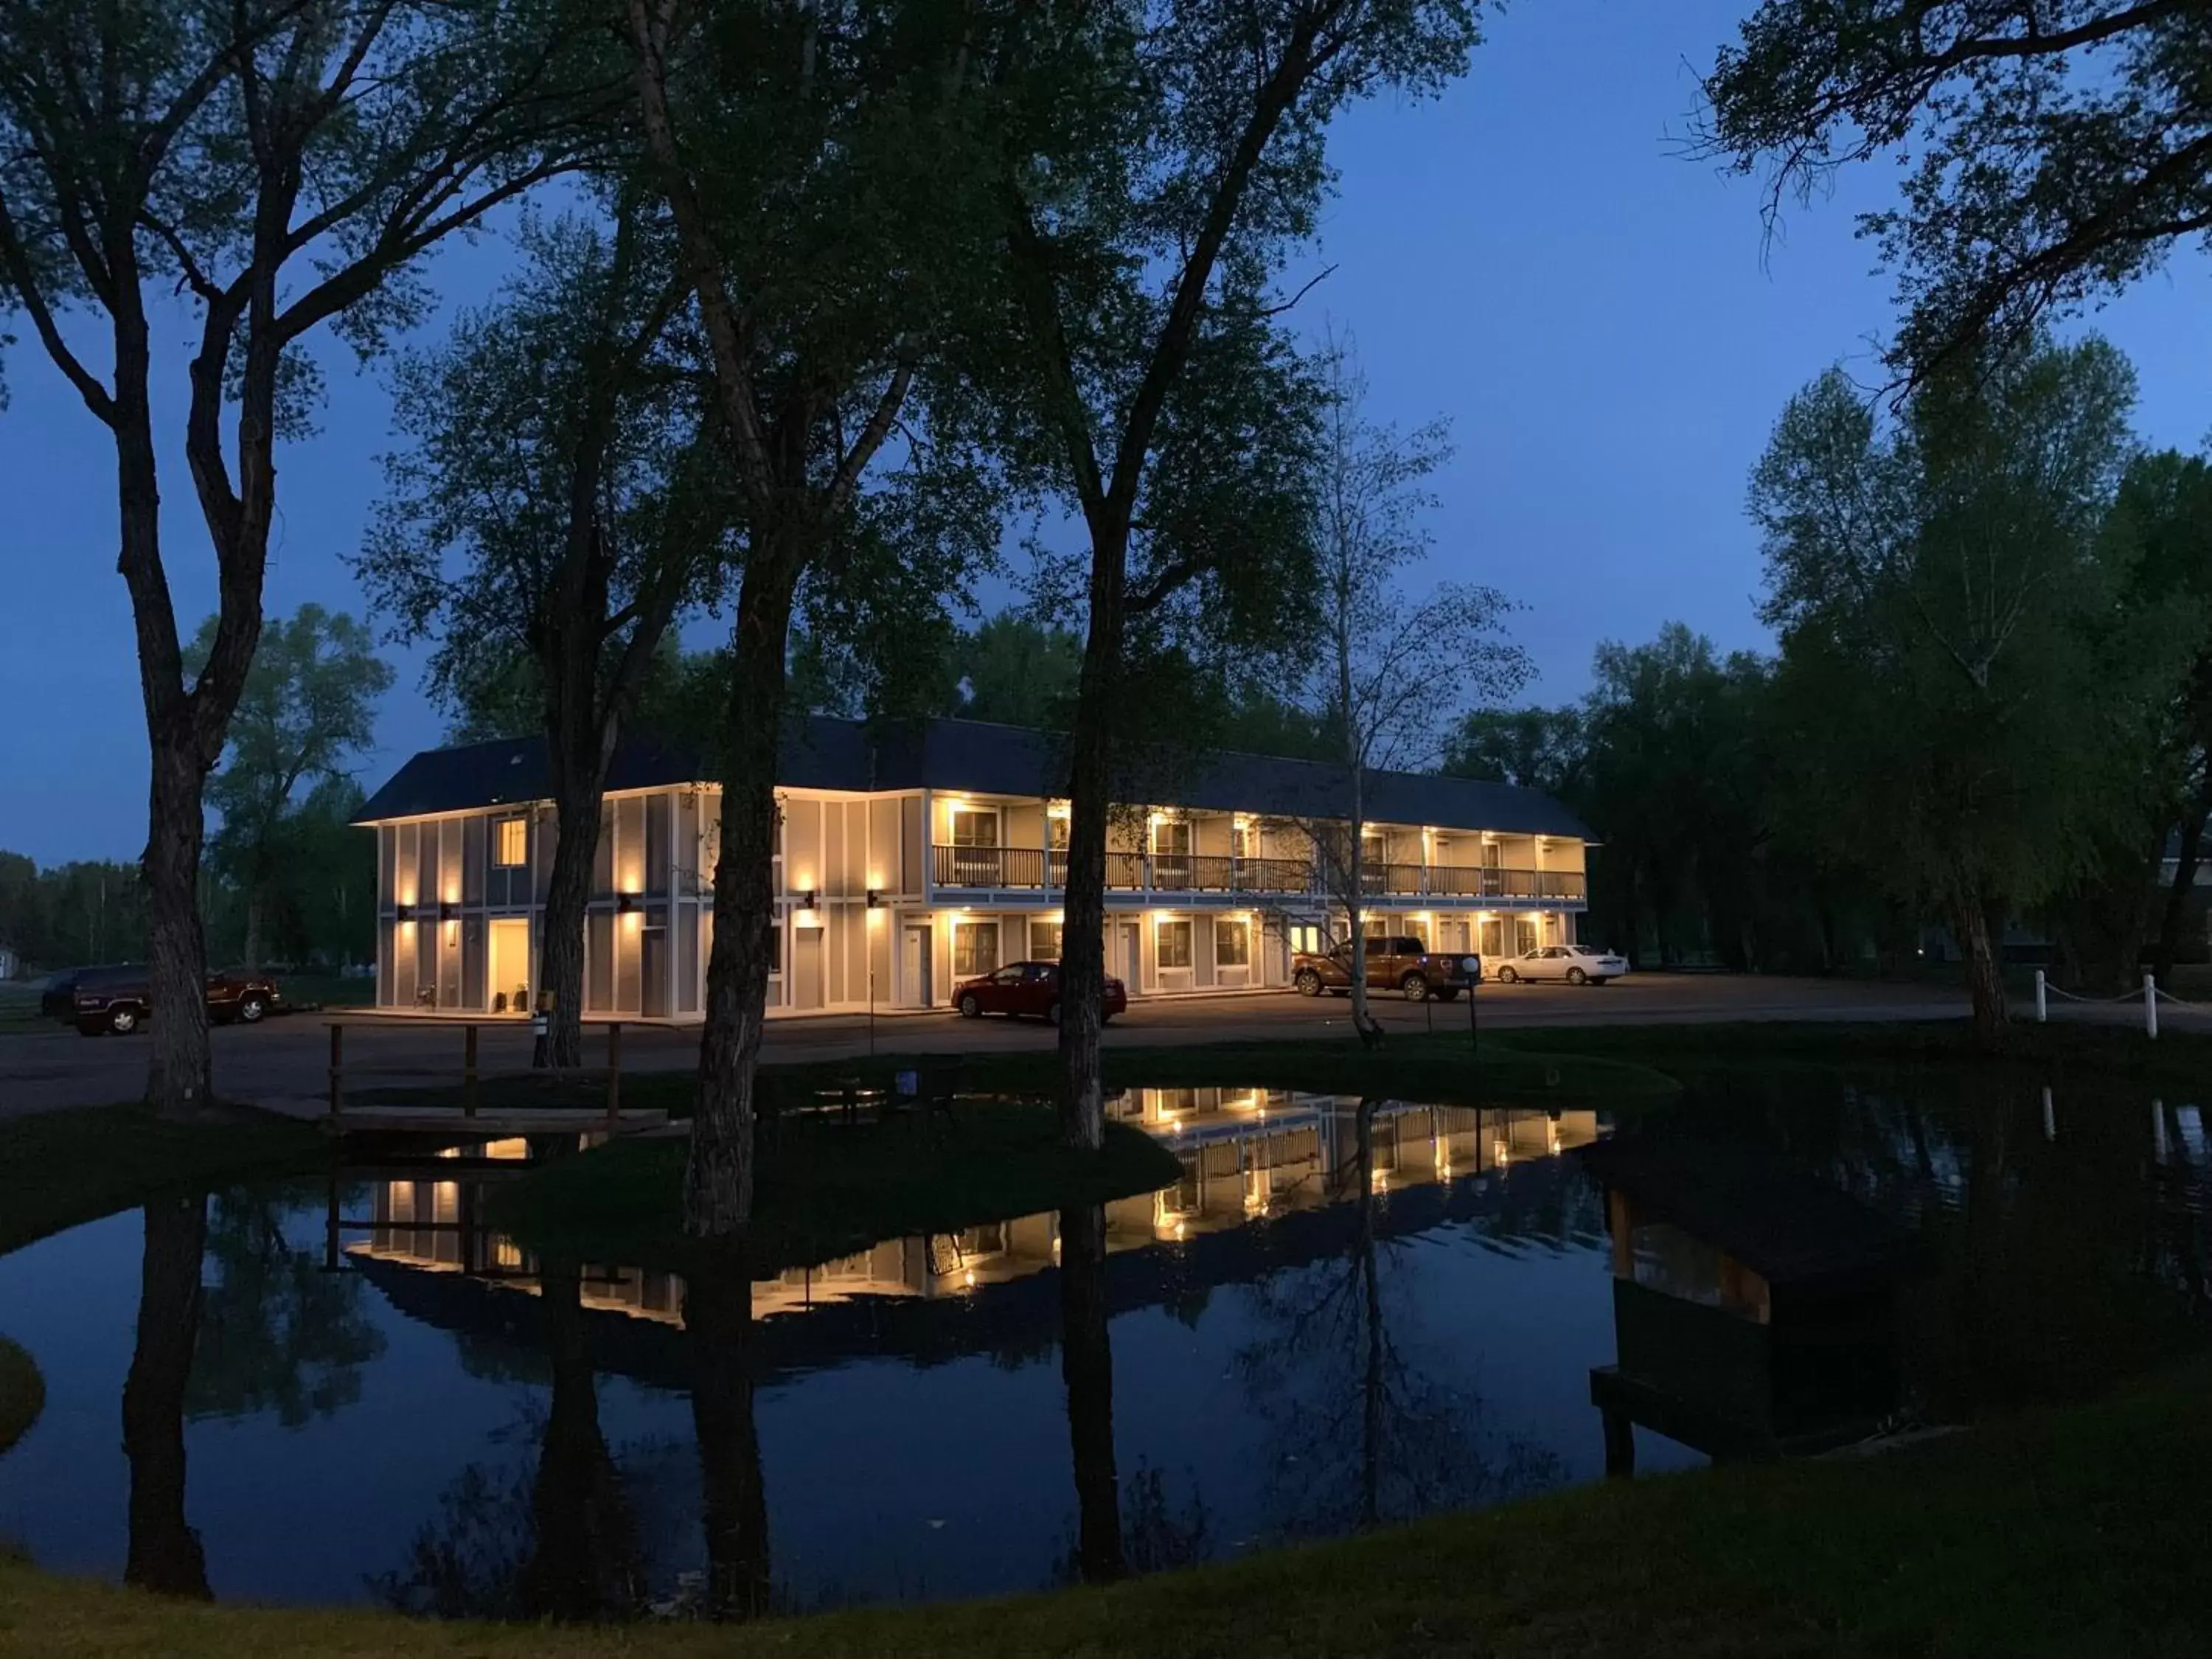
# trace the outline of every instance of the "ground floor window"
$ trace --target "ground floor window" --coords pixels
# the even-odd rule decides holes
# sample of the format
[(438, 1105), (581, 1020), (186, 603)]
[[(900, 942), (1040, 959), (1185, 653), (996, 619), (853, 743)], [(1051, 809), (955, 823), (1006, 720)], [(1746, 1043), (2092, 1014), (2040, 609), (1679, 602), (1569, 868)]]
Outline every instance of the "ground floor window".
[(952, 933), (952, 970), (957, 976), (973, 977), (994, 971), (999, 965), (999, 927), (996, 922), (963, 922), (954, 924)]
[(1516, 954), (1523, 954), (1538, 947), (1540, 941), (1540, 927), (1536, 918), (1524, 915), (1514, 917), (1515, 940), (1513, 948)]
[(1192, 923), (1187, 920), (1163, 920), (1157, 924), (1156, 940), (1158, 967), (1164, 971), (1190, 969), (1193, 961)]
[(1218, 967), (1248, 967), (1250, 961), (1250, 930), (1249, 920), (1239, 918), (1221, 917), (1215, 921), (1215, 961)]
[(1293, 953), (1319, 954), (1326, 948), (1322, 928), (1317, 924), (1300, 922), (1289, 925), (1286, 933), (1286, 939), (1289, 948)]
[(1060, 922), (1033, 921), (1029, 925), (1030, 954), (1032, 959), (1055, 963), (1060, 960), (1062, 953), (1063, 924)]

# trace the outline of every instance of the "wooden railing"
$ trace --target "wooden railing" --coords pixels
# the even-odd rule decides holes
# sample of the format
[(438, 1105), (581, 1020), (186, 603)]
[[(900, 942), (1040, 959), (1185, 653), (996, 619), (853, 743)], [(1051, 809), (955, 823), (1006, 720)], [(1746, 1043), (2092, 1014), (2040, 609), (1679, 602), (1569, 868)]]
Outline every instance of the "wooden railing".
[[(463, 1120), (475, 1119), (478, 1112), (483, 1082), (527, 1079), (545, 1083), (605, 1082), (605, 1097), (603, 1109), (606, 1129), (612, 1133), (621, 1127), (622, 1024), (618, 1022), (605, 1024), (605, 1061), (603, 1066), (550, 1069), (535, 1066), (486, 1072), (479, 1066), (479, 1026), (473, 1023), (463, 1024), (460, 1079)], [(407, 1078), (419, 1083), (424, 1073), (423, 1066), (349, 1066), (344, 1058), (344, 1022), (329, 1022), (329, 1058), (326, 1127), (335, 1132), (344, 1128), (347, 1080), (379, 1076)], [(533, 1109), (556, 1109), (561, 1103), (533, 1103)], [(601, 1107), (574, 1107), (580, 1114), (600, 1115)], [(425, 1121), (426, 1129), (440, 1127), (434, 1121)]]
[[(1324, 890), (1313, 866), (1304, 860), (1110, 851), (1106, 855), (1106, 885), (1113, 891), (1289, 895), (1319, 894)], [(1580, 900), (1587, 891), (1583, 872), (1377, 862), (1363, 867), (1362, 890), (1376, 896), (1450, 896), (1473, 898)], [(938, 887), (993, 890), (1061, 890), (1066, 885), (1067, 854), (1058, 850), (938, 845), (933, 848), (933, 880)]]

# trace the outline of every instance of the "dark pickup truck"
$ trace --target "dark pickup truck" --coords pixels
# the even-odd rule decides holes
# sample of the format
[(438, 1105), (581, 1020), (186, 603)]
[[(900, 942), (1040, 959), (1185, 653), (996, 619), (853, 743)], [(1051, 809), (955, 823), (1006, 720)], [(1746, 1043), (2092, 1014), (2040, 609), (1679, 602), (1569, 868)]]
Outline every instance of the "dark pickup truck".
[[(41, 999), (41, 1012), (75, 1025), (83, 1036), (128, 1035), (138, 1030), (151, 1017), (150, 970), (143, 964), (120, 964), (71, 970), (51, 979)], [(214, 1022), (254, 1024), (285, 1006), (281, 992), (265, 975), (240, 971), (220, 971), (209, 974), (206, 982), (207, 1008)]]
[[(1481, 978), (1480, 957), (1428, 951), (1419, 939), (1405, 935), (1369, 939), (1366, 946), (1367, 982), (1370, 989), (1396, 989), (1410, 1000), (1451, 1000)], [(1324, 953), (1298, 953), (1292, 958), (1291, 986), (1306, 996), (1349, 994), (1352, 980), (1352, 948), (1348, 942)]]

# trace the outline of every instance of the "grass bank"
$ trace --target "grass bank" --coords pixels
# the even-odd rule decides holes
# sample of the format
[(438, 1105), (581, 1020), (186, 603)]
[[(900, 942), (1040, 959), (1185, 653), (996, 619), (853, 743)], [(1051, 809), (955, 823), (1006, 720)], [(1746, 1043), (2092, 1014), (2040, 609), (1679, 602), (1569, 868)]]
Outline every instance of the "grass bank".
[[(1557, 1050), (1546, 1032), (1486, 1033), (1472, 1055), (1465, 1031), (1392, 1036), (1384, 1049), (1370, 1054), (1352, 1042), (1254, 1041), (1108, 1050), (1103, 1063), (1108, 1089), (1150, 1086), (1282, 1088), (1437, 1103), (1601, 1105), (1663, 1100), (1680, 1091), (1673, 1078), (1628, 1054)], [(885, 1087), (901, 1070), (945, 1066), (953, 1055), (890, 1054), (868, 1059), (769, 1064), (762, 1068), (769, 1090), (799, 1099), (848, 1078)], [(966, 1091), (1048, 1097), (1056, 1091), (1058, 1074), (1056, 1052), (1042, 1046), (1032, 1050), (969, 1056), (959, 1062)], [(599, 1104), (605, 1097), (599, 1082), (547, 1077), (500, 1078), (483, 1084), (480, 1098), (488, 1105)], [(622, 1094), (624, 1106), (659, 1108), (679, 1118), (690, 1114), (694, 1080), (687, 1070), (624, 1074)], [(398, 1104), (458, 1103), (460, 1091), (454, 1087), (363, 1091), (360, 1100)]]
[(216, 1108), (183, 1121), (164, 1119), (139, 1103), (52, 1111), (0, 1121), (0, 1255), (53, 1233), (136, 1206), (160, 1192), (208, 1190), (228, 1183), (312, 1169), (327, 1157), (327, 1140), (310, 1125), (249, 1109)]
[[(812, 1265), (851, 1254), (884, 1238), (949, 1232), (981, 1223), (1149, 1193), (1177, 1178), (1181, 1167), (1173, 1154), (1142, 1131), (1113, 1124), (1097, 1157), (1073, 1152), (1060, 1144), (1051, 1109), (1016, 1100), (963, 1102), (953, 1121), (843, 1124), (811, 1119), (782, 1123), (762, 1138), (750, 1252), (756, 1273)], [(684, 1138), (632, 1138), (557, 1163), (488, 1195), (488, 1218), (533, 1249), (573, 1260), (681, 1268), (689, 1252), (680, 1230)]]
[(1802, 1064), (1827, 1067), (2014, 1066), (2057, 1077), (2074, 1075), (2203, 1087), (2212, 1079), (2212, 1036), (2170, 1026), (2154, 1042), (2137, 1026), (2060, 1021), (2043, 1025), (2017, 1023), (1996, 1054), (1977, 1046), (1970, 1022), (1962, 1019), (1884, 1022), (1754, 1022), (1553, 1028), (1510, 1034), (1516, 1039), (1539, 1039), (1546, 1049), (1566, 1060), (1628, 1062), (1669, 1074), (1728, 1066)]
[(909, 1659), (1268, 1655), (1270, 1659), (1626, 1656), (1640, 1659), (1926, 1654), (2184, 1656), (2206, 1652), (2212, 1626), (2199, 1573), (2203, 1540), (2212, 1534), (2212, 1417), (2202, 1406), (2212, 1374), (2195, 1368), (2094, 1407), (2033, 1415), (1879, 1457), (1726, 1468), (1577, 1490), (1491, 1510), (1094, 1589), (912, 1609), (854, 1611), (740, 1628), (663, 1626), (612, 1631), (406, 1623), (387, 1613), (210, 1609), (0, 1565), (0, 1642), (60, 1659), (162, 1654), (200, 1659), (261, 1651), (332, 1659), (404, 1652), (421, 1658), (754, 1659), (897, 1654)]
[(32, 1356), (17, 1343), (0, 1335), (0, 1455), (3, 1455), (31, 1428), (43, 1411), (46, 1396), (44, 1380)]

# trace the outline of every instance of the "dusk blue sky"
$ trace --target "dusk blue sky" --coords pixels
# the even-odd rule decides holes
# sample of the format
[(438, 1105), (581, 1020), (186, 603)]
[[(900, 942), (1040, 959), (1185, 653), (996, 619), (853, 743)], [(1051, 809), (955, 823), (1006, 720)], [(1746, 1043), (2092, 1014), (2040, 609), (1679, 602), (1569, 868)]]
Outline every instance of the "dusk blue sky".
[[(1356, 332), (1376, 416), (1412, 425), (1439, 413), (1452, 420), (1458, 453), (1438, 479), (1432, 576), (1489, 581), (1522, 603), (1516, 632), (1541, 672), (1531, 698), (1565, 702), (1586, 690), (1592, 647), (1605, 639), (1640, 641), (1679, 618), (1730, 648), (1768, 644), (1752, 612), (1760, 577), (1755, 538), (1742, 513), (1746, 478), (1785, 398), (1832, 362), (1875, 375), (1874, 343), (1891, 330), (1891, 283), (1854, 231), (1854, 212), (1884, 202), (1893, 176), (1880, 165), (1849, 176), (1833, 198), (1790, 212), (1783, 238), (1763, 246), (1757, 185), (1681, 156), (1696, 80), (1751, 0), (1528, 0), (1494, 20), (1471, 75), (1440, 101), (1364, 106), (1340, 123), (1333, 153), (1342, 176), (1319, 257), (1336, 270), (1305, 302), (1315, 327), (1326, 315)], [(135, 856), (144, 838), (145, 746), (126, 594), (114, 568), (113, 456), (106, 437), (33, 343), (17, 343), (5, 363), (11, 405), (0, 417), (0, 472), (9, 511), (0, 535), (0, 846), (40, 860)], [(279, 454), (280, 527), (267, 592), (273, 612), (310, 600), (357, 611), (361, 598), (345, 565), (382, 484), (375, 457), (392, 442), (381, 377), (335, 352), (321, 435)], [(2142, 384), (2136, 428), (2148, 443), (2197, 448), (2212, 422), (2206, 392), (2212, 332), (2203, 263), (2186, 256), (2093, 319), (2135, 362)], [(167, 562), (186, 633), (212, 605), (214, 570), (175, 442), (188, 320), (177, 312), (162, 392)], [(396, 655), (400, 674), (362, 776), (371, 787), (442, 725), (418, 690), (419, 658)], [(491, 240), (446, 253), (433, 275), (452, 302), (489, 294), (509, 254)]]

